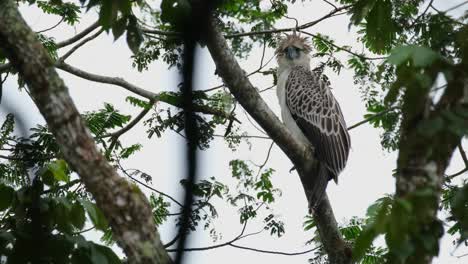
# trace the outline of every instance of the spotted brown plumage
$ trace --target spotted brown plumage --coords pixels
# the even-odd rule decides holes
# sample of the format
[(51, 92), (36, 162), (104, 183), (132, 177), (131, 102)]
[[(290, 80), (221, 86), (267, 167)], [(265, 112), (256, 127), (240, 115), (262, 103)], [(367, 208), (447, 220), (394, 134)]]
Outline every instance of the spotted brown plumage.
[(321, 75), (310, 70), (310, 48), (305, 39), (295, 35), (291, 35), (281, 41), (276, 51), (279, 66), (278, 71), (278, 80), (277, 93), (281, 108), (282, 120), (294, 136), (307, 146), (313, 147), (320, 164), (315, 175), (311, 175), (313, 184), (309, 199), (309, 204), (312, 208), (317, 205), (323, 196), (329, 180), (333, 179), (337, 182), (338, 176), (346, 166), (350, 148), (350, 139), (342, 112), (330, 89), (329, 84), (324, 81)]
[(321, 80), (320, 76), (301, 66), (294, 66), (291, 71), (286, 82), (286, 103), (294, 119), (303, 133), (315, 148), (317, 158), (324, 163), (331, 173), (331, 177), (336, 181), (339, 174), (345, 167), (349, 152), (350, 146), (350, 141), (345, 122), (338, 103), (332, 94), (329, 87)]

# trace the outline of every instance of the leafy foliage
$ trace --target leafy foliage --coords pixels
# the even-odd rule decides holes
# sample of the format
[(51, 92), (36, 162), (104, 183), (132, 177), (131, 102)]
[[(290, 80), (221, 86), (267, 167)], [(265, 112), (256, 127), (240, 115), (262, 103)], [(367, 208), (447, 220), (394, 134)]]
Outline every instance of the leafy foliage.
[[(446, 88), (452, 80), (466, 69), (467, 40), (466, 25), (468, 16), (454, 17), (429, 5), (429, 0), (340, 0), (342, 4), (349, 5), (350, 27), (356, 27), (363, 50), (355, 53), (351, 47), (338, 45), (331, 36), (319, 32), (312, 37), (313, 57), (319, 65), (314, 69), (327, 83), (326, 69), (338, 74), (346, 67), (353, 71), (355, 84), (359, 86), (367, 112), (365, 117), (371, 125), (382, 130), (381, 137), (382, 147), (390, 152), (401, 148), (401, 131), (414, 123), (404, 123), (401, 116), (417, 117), (433, 108), (438, 99), (434, 95), (437, 90)], [(49, 263), (120, 263), (121, 261), (110, 248), (86, 240), (82, 234), (90, 227), (104, 233), (102, 240), (108, 245), (113, 243), (112, 233), (103, 214), (82, 186), (74, 170), (64, 161), (58, 145), (45, 125), (30, 129), (31, 135), (26, 138), (14, 134), (15, 121), (12, 115), (8, 115), (0, 130), (0, 148), (4, 157), (0, 163), (0, 209), (1, 213), (0, 254), (9, 263), (37, 260)], [(161, 60), (171, 67), (181, 68), (182, 55), (181, 24), (187, 17), (196, 1), (178, 0), (163, 0), (158, 8), (146, 1), (80, 0), (82, 7), (70, 2), (55, 0), (44, 1), (26, 0), (48, 14), (59, 15), (68, 25), (77, 25), (81, 14), (92, 9), (98, 12), (100, 25), (117, 40), (125, 35), (126, 41), (133, 54), (133, 67), (140, 71), (146, 71), (152, 62)], [(369, 207), (365, 218), (352, 218), (340, 228), (345, 240), (354, 246), (353, 259), (362, 263), (403, 263), (421, 247), (434, 257), (439, 251), (439, 239), (443, 233), (443, 223), (423, 214), (427, 204), (438, 202), (437, 191), (433, 189), (422, 189), (403, 198), (383, 197)], [(285, 231), (284, 223), (274, 213), (272, 207), (281, 193), (274, 185), (274, 169), (255, 165), (243, 160), (235, 159), (228, 164), (236, 187), (230, 189), (219, 179), (212, 177), (201, 180), (193, 186), (195, 198), (190, 226), (192, 232), (200, 227), (209, 231), (214, 241), (220, 237), (213, 225), (214, 219), (218, 218), (217, 199), (226, 201), (238, 210), (240, 225), (259, 218), (272, 236), (280, 237)], [(232, 1), (221, 1), (214, 14), (234, 53), (239, 58), (247, 58), (253, 49), (258, 46), (275, 47), (277, 39), (273, 33), (239, 35), (244, 33), (274, 29), (277, 21), (287, 15), (289, 1), (272, 0), (267, 8), (261, 6), (267, 1)], [(217, 91), (194, 92), (197, 124), (200, 136), (197, 146), (203, 150), (207, 148), (223, 128), (225, 141), (234, 151), (245, 135), (234, 120), (213, 112), (234, 114), (236, 103), (230, 94), (221, 89)], [(120, 161), (131, 157), (143, 147), (137, 142), (126, 146), (112, 133), (128, 124), (132, 117), (121, 113), (108, 103), (103, 108), (83, 115), (99, 146), (111, 163), (132, 180), (140, 184), (138, 178), (150, 184), (152, 176), (141, 171), (124, 169)], [(162, 137), (169, 129), (184, 136), (184, 127), (181, 94), (176, 92), (162, 92), (154, 100), (158, 101), (146, 123), (148, 137)], [(419, 122), (414, 131), (429, 142), (446, 131), (461, 137), (468, 134), (466, 101), (445, 108)], [(456, 234), (458, 244), (468, 240), (468, 190), (465, 180), (456, 185), (449, 176), (444, 187), (442, 206), (450, 216), (444, 222), (451, 224), (448, 234)], [(176, 202), (169, 196), (153, 191), (150, 197), (154, 223), (159, 226), (180, 215), (179, 211), (171, 212)], [(315, 232), (310, 242), (319, 246), (310, 263), (323, 263), (327, 259), (312, 218), (307, 218), (303, 229)], [(56, 40), (43, 32), (36, 35), (54, 60), (58, 59)], [(127, 97), (127, 101), (134, 106), (148, 110), (152, 104), (134, 97)], [(387, 248), (375, 246), (374, 239), (384, 236)], [(262, 75), (273, 75), (273, 85), (277, 82), (274, 69), (259, 71)], [(30, 254), (23, 253), (30, 248), (34, 248), (37, 237), (43, 242)], [(446, 84), (435, 88), (438, 77)], [(428, 219), (424, 226), (418, 225), (421, 219)], [(175, 107), (161, 107), (161, 103), (168, 103)], [(18, 78), (20, 87), (24, 86), (22, 79)], [(0, 53), (0, 61), (5, 62), (4, 58)]]
[(37, 6), (42, 9), (44, 13), (49, 14), (53, 14), (61, 16), (65, 22), (71, 25), (73, 25), (79, 21), (80, 8), (76, 4), (59, 1), (36, 1)]

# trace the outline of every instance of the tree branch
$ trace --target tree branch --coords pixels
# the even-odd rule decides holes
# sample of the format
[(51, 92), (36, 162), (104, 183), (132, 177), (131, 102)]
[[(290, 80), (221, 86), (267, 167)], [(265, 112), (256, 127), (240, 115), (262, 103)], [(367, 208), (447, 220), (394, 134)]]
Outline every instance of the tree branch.
[(84, 39), (74, 46), (62, 56), (60, 57), (58, 61), (61, 62), (65, 61), (69, 56), (70, 56), (78, 49), (88, 42), (94, 39), (100, 35), (100, 34), (105, 30), (101, 29), (94, 34), (89, 37)]
[[(421, 126), (424, 122), (438, 118), (448, 111), (461, 107), (466, 108), (467, 104), (463, 102), (464, 90), (468, 88), (468, 78), (466, 74), (466, 65), (462, 60), (461, 64), (452, 66), (454, 78), (447, 82), (447, 86), (440, 100), (430, 111), (427, 106), (430, 90), (421, 88), (417, 98), (412, 91), (420, 87), (411, 87), (406, 89), (403, 97), (404, 101), (402, 109), (402, 121), (399, 146), (399, 153), (397, 161), (396, 186), (396, 198), (404, 200), (412, 209), (405, 212), (407, 218), (401, 221), (408, 221), (400, 232), (404, 232), (408, 242), (413, 249), (410, 256), (406, 259), (406, 263), (429, 264), (437, 253), (432, 246), (428, 248), (425, 242), (429, 240), (438, 241), (443, 235), (443, 227), (437, 215), (445, 172), (454, 151), (460, 143), (462, 136), (444, 127), (437, 130), (435, 134), (430, 135), (421, 131)], [(431, 69), (431, 83), (435, 82), (436, 74), (439, 68)], [(421, 192), (425, 192), (424, 200), (419, 196)], [(420, 237), (425, 237), (423, 242)], [(391, 250), (390, 254), (396, 254)], [(451, 175), (449, 179), (456, 176)], [(434, 230), (441, 230), (439, 233)]]
[(150, 101), (149, 104), (149, 106), (141, 111), (133, 120), (124, 127), (117, 131), (98, 137), (101, 138), (105, 138), (109, 137), (117, 139), (122, 135), (127, 132), (140, 122), (144, 117), (152, 108), (154, 104), (154, 101)]
[(59, 22), (54, 25), (50, 27), (36, 32), (37, 33), (43, 33), (45, 32), (53, 29), (60, 25), (64, 20), (64, 17), (62, 17)]
[(81, 32), (70, 38), (61, 42), (57, 43), (57, 48), (61, 48), (69, 45), (72, 44), (81, 39), (94, 30), (100, 26), (99, 21), (97, 21), (85, 29)]
[[(217, 23), (212, 20), (212, 25), (206, 37), (205, 41), (217, 68), (217, 72), (236, 99), (244, 108), (268, 134), (290, 159), (294, 164), (297, 169), (307, 198), (311, 189), (311, 178), (313, 178), (312, 172), (317, 168), (318, 163), (314, 158), (311, 150), (303, 146), (292, 136), (287, 128), (283, 125), (261, 97), (258, 92), (253, 86), (239, 65), (227, 44), (226, 40), (219, 29)], [(350, 263), (350, 249), (343, 239), (340, 233), (326, 194), (315, 211), (314, 216), (317, 222), (323, 245), (330, 258), (331, 263)]]
[(248, 250), (260, 253), (272, 254), (279, 255), (290, 256), (294, 256), (306, 254), (314, 251), (318, 249), (320, 247), (316, 247), (308, 250), (297, 252), (287, 252), (279, 251), (265, 250), (259, 249), (243, 246), (238, 245), (231, 243), (230, 242), (229, 246), (240, 249)]
[(385, 110), (377, 113), (353, 125), (348, 127), (347, 129), (348, 131), (353, 129), (368, 122), (369, 122), (375, 118), (379, 117), (388, 113), (399, 108), (399, 107), (394, 106), (396, 107), (392, 107)]
[[(174, 102), (174, 100), (170, 100), (162, 93), (154, 93), (132, 84), (128, 82), (122, 78), (118, 77), (111, 77), (90, 73), (77, 68), (70, 65), (64, 62), (60, 62), (55, 66), (58, 68), (69, 73), (90, 81), (118, 86), (138, 95), (151, 100), (154, 100), (154, 102), (163, 102), (172, 105), (176, 107), (182, 108), (182, 104), (179, 102)], [(241, 123), (235, 116), (218, 109), (212, 108), (206, 105), (202, 105), (194, 104), (193, 108), (195, 112), (212, 115), (216, 115), (228, 119), (233, 119), (237, 122)]]
[(238, 33), (230, 34), (224, 36), (226, 39), (240, 37), (258, 35), (271, 34), (275, 33), (288, 32), (295, 30), (299, 31), (313, 26), (329, 18), (334, 16), (335, 14), (352, 6), (353, 5), (347, 5), (335, 9), (330, 12), (322, 17), (313, 21), (300, 25), (296, 27), (285, 28), (260, 31), (255, 31)]
[(28, 85), (31, 95), (57, 141), (66, 160), (76, 171), (106, 217), (113, 231), (115, 238), (124, 251), (131, 263), (172, 263), (161, 242), (153, 221), (150, 205), (143, 193), (117, 174), (115, 170), (106, 160), (100, 152), (97, 147), (69, 94), (68, 89), (55, 70), (54, 64), (42, 44), (37, 40), (36, 35), (27, 25), (18, 10), (15, 1), (11, 0), (0, 1), (0, 47)]
[[(336, 8), (324, 16), (320, 18), (310, 22), (300, 25), (296, 27), (292, 27), (279, 29), (273, 29), (269, 30), (257, 31), (244, 32), (240, 33), (228, 34), (224, 36), (227, 39), (232, 38), (249, 36), (271, 34), (285, 32), (290, 32), (294, 30), (302, 30), (313, 26), (335, 15), (339, 12), (347, 9), (353, 5), (347, 5), (337, 8)], [(145, 33), (160, 35), (167, 36), (178, 37), (182, 37), (182, 34), (180, 32), (166, 31), (157, 30), (153, 29), (144, 28), (141, 30)]]

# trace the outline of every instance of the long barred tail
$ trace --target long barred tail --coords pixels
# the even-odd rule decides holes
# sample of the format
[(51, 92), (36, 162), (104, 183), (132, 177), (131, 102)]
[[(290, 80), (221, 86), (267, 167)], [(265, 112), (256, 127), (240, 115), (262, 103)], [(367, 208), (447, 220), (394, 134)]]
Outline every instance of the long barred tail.
[(312, 182), (311, 187), (312, 187), (310, 191), (308, 199), (309, 199), (309, 209), (310, 213), (314, 213), (313, 212), (319, 204), (324, 196), (328, 182), (332, 177), (330, 177), (330, 172), (325, 166), (320, 163), (318, 166), (317, 171), (318, 172), (313, 175), (311, 175), (311, 177), (315, 177), (310, 181)]

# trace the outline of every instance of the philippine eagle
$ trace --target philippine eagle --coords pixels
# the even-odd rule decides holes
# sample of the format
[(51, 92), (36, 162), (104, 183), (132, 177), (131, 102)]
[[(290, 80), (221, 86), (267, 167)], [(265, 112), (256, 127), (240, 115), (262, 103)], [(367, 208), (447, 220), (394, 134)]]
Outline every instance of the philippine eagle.
[(314, 148), (315, 155), (319, 162), (317, 173), (310, 175), (313, 185), (308, 198), (310, 209), (314, 209), (319, 203), (323, 197), (329, 180), (333, 179), (337, 183), (338, 176), (344, 168), (347, 161), (351, 143), (346, 124), (339, 105), (332, 93), (328, 84), (323, 80), (321, 76), (310, 69), (310, 54), (311, 48), (306, 39), (294, 33), (281, 40), (275, 52), (278, 64), (277, 79), (277, 94), (281, 109), (282, 120), (292, 134), (306, 146)]

